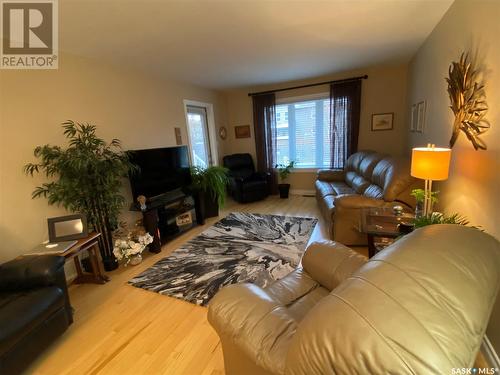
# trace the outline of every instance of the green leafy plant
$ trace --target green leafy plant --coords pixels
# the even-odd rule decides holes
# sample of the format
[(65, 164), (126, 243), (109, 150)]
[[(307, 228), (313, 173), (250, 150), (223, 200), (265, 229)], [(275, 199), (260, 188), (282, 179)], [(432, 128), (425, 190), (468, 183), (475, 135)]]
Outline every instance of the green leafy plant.
[(456, 213), (449, 216), (447, 216), (442, 213), (434, 212), (432, 214), (415, 218), (414, 221), (415, 228), (423, 227), (428, 225), (443, 224), (454, 224), (466, 226), (469, 226), (473, 228), (480, 229), (476, 226), (471, 226), (467, 218)]
[(217, 200), (219, 207), (223, 207), (225, 203), (227, 185), (229, 181), (228, 176), (228, 169), (220, 166), (213, 166), (205, 168), (195, 166), (191, 167), (192, 189), (202, 191), (211, 195), (213, 199)]
[(114, 262), (112, 231), (117, 228), (120, 211), (125, 202), (125, 198), (120, 194), (123, 179), (129, 171), (133, 171), (137, 168), (129, 160), (128, 156), (121, 148), (120, 140), (113, 139), (109, 144), (96, 135), (96, 126), (89, 124), (78, 123), (70, 120), (62, 124), (69, 146), (65, 149), (59, 146), (44, 145), (34, 148), (34, 156), (39, 159), (39, 163), (29, 163), (25, 165), (24, 172), (28, 175), (42, 173), (51, 181), (44, 183), (33, 191), (32, 198), (42, 197), (47, 198), (50, 205), (62, 206), (69, 211), (85, 214), (91, 227), (102, 234), (100, 241), (102, 257)]
[(275, 167), (276, 168), (278, 169), (278, 172), (280, 179), (282, 182), (286, 180), (288, 176), (291, 172), (291, 170), (294, 166), (295, 161), (291, 161), (287, 164), (276, 164)]
[[(423, 203), (425, 198), (425, 193), (424, 189), (413, 189), (410, 194), (415, 197), (417, 203)], [(435, 191), (431, 192), (431, 200), (432, 204), (434, 204), (438, 202), (438, 197), (439, 191)]]

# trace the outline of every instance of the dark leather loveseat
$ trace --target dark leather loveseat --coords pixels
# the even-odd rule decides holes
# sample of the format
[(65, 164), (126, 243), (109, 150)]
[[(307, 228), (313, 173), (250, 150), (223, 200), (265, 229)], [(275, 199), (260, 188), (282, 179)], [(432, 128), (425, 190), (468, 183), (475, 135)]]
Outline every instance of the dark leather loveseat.
[(229, 191), (230, 195), (237, 201), (241, 203), (245, 203), (257, 201), (266, 198), (269, 194), (269, 176), (268, 174), (256, 172), (252, 158), (250, 154), (246, 153), (244, 154), (238, 154), (228, 155), (223, 158), (223, 164), (229, 171), (229, 176), (230, 180)]
[(56, 255), (45, 255), (41, 256), (25, 256), (0, 265), (0, 374), (17, 374), (23, 371), (40, 352), (65, 331), (73, 321), (64, 272), (64, 258)]

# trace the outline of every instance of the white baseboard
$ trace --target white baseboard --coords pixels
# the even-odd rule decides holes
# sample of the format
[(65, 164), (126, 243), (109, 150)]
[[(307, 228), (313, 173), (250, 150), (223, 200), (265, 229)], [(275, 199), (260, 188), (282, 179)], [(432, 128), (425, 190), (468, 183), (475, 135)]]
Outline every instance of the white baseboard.
[(481, 350), (489, 366), (493, 368), (500, 368), (500, 359), (493, 346), (487, 336), (485, 335), (482, 343)]
[(298, 189), (291, 189), (290, 192), (291, 195), (311, 196), (315, 196), (315, 192), (314, 190)]

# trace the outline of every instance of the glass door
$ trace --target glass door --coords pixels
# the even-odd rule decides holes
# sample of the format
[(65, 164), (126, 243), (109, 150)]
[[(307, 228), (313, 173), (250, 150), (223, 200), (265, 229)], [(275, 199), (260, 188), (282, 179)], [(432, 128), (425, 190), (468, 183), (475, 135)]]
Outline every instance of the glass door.
[(190, 148), (192, 165), (204, 168), (206, 168), (212, 165), (212, 159), (210, 141), (206, 108), (191, 105), (187, 105), (187, 122), (190, 141)]

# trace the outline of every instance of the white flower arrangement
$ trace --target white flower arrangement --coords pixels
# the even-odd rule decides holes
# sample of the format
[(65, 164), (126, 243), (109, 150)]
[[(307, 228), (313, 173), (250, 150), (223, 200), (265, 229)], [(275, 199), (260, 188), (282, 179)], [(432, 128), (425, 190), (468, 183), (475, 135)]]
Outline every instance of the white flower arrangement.
[(133, 257), (139, 255), (143, 252), (147, 245), (153, 242), (153, 237), (148, 233), (137, 237), (137, 242), (130, 239), (119, 239), (115, 240), (113, 252), (114, 255), (118, 261), (124, 261), (126, 266), (128, 265)]

